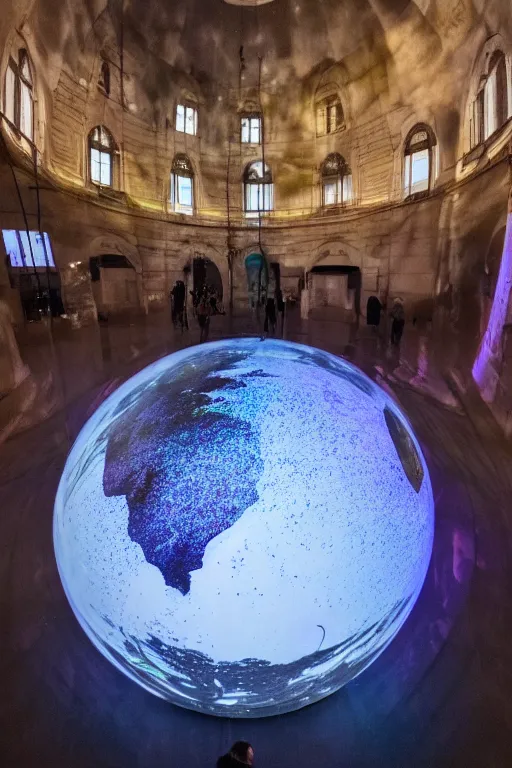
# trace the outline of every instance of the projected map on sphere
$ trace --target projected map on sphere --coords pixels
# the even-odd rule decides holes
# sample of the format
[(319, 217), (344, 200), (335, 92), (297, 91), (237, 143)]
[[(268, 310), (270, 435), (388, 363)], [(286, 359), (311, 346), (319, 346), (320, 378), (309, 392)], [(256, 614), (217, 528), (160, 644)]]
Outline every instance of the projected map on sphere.
[(434, 518), (432, 492), (426, 464), (406, 419), (387, 395), (355, 367), (323, 351), (280, 341), (241, 338), (190, 348), (160, 360), (130, 379), (105, 401), (81, 431), (68, 458), (55, 502), (54, 543), (61, 579), (76, 616), (92, 641), (109, 660), (148, 690), (179, 705), (212, 714), (239, 717), (265, 716), (300, 708), (334, 692), (366, 668), (395, 636), (413, 607), (423, 583), (431, 555)]

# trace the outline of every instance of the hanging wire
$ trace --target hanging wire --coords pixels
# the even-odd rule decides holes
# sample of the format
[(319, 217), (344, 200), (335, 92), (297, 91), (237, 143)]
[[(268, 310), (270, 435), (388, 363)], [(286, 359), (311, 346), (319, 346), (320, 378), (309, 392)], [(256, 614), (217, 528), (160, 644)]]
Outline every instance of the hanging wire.
[(40, 190), (38, 164), (38, 151), (35, 146), (33, 152), (34, 172), (34, 176), (36, 196), (37, 212), (37, 229), (42, 242), (45, 259), (45, 269), (47, 281), (49, 309), (50, 323), (51, 327), (53, 324), (53, 316), (51, 302), (51, 277), (49, 261), (45, 238), (42, 229), (42, 213), (40, 195)]
[[(238, 98), (237, 99), (237, 116), (240, 117), (240, 112), (239, 110), (242, 105), (242, 83), (246, 67), (244, 51), (244, 7), (240, 5), (240, 39), (239, 62)], [(239, 141), (239, 171), (243, 172), (242, 165), (242, 144), (240, 139)], [(242, 207), (245, 207), (245, 201), (242, 201)], [(240, 125), (238, 125), (238, 129), (240, 132)], [(245, 187), (244, 189), (244, 197), (245, 195)]]
[(263, 206), (265, 206), (265, 183), (266, 173), (265, 150), (265, 125), (261, 94), (261, 84), (262, 74), (263, 56), (258, 56), (258, 102), (260, 114), (261, 136), (262, 160), (262, 179), (263, 183), (258, 185), (258, 231), (259, 245), (262, 255), (263, 253), (261, 239), (261, 227), (262, 223), (261, 218), (260, 191), (260, 189), (263, 189)]
[(38, 291), (39, 298), (41, 294), (41, 286), (40, 277), (36, 267), (35, 262), (31, 238), (30, 237), (30, 227), (27, 213), (19, 184), (6, 142), (3, 134), (0, 130), (0, 135), (4, 154), (10, 169), (15, 186), (25, 227), (30, 254)]

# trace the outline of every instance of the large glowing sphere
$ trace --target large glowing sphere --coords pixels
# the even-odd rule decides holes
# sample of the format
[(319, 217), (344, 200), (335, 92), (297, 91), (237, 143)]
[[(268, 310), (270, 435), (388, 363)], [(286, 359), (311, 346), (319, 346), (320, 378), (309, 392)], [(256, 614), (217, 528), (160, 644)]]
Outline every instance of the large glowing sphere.
[(56, 498), (54, 524), (55, 551), (63, 585), (78, 620), (94, 644), (117, 667), (148, 690), (176, 704), (210, 714), (240, 717), (265, 716), (297, 709), (331, 694), (364, 670), (392, 640), (408, 616), (421, 590), (431, 556), (434, 518), (432, 490), (425, 461), (411, 428), (393, 400), (356, 368), (341, 359), (309, 347), (274, 340), (236, 339), (186, 349), (156, 362), (129, 380), (104, 402), (81, 431), (68, 457)]

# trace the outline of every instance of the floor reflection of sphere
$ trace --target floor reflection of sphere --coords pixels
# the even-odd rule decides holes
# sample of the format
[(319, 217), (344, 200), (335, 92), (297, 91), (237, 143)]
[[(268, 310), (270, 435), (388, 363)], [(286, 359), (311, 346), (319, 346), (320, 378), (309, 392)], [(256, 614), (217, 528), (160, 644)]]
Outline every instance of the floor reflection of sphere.
[(434, 518), (432, 493), (427, 468), (409, 424), (391, 399), (355, 367), (320, 350), (279, 341), (238, 339), (190, 348), (160, 360), (130, 379), (105, 401), (81, 431), (68, 458), (55, 502), (54, 543), (61, 578), (73, 610), (90, 639), (109, 660), (148, 690), (179, 705), (212, 714), (239, 717), (270, 715), (299, 708), (333, 693), (367, 667), (395, 636), (413, 607), (423, 583), (431, 556)]

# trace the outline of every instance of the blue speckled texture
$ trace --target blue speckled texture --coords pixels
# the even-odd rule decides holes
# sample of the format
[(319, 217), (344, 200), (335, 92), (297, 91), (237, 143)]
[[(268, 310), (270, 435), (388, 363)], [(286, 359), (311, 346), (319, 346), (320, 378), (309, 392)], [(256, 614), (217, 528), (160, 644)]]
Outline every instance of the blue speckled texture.
[(285, 342), (241, 338), (188, 349), (157, 362), (128, 381), (102, 405), (83, 429), (68, 458), (55, 503), (54, 542), (61, 578), (77, 618), (98, 648), (127, 674), (153, 692), (183, 706), (222, 716), (265, 716), (299, 708), (332, 693), (364, 669), (388, 645), (406, 619), (421, 589), (431, 555), (434, 519), (432, 493), (427, 468), (410, 427), (391, 399), (356, 368), (325, 352)]

